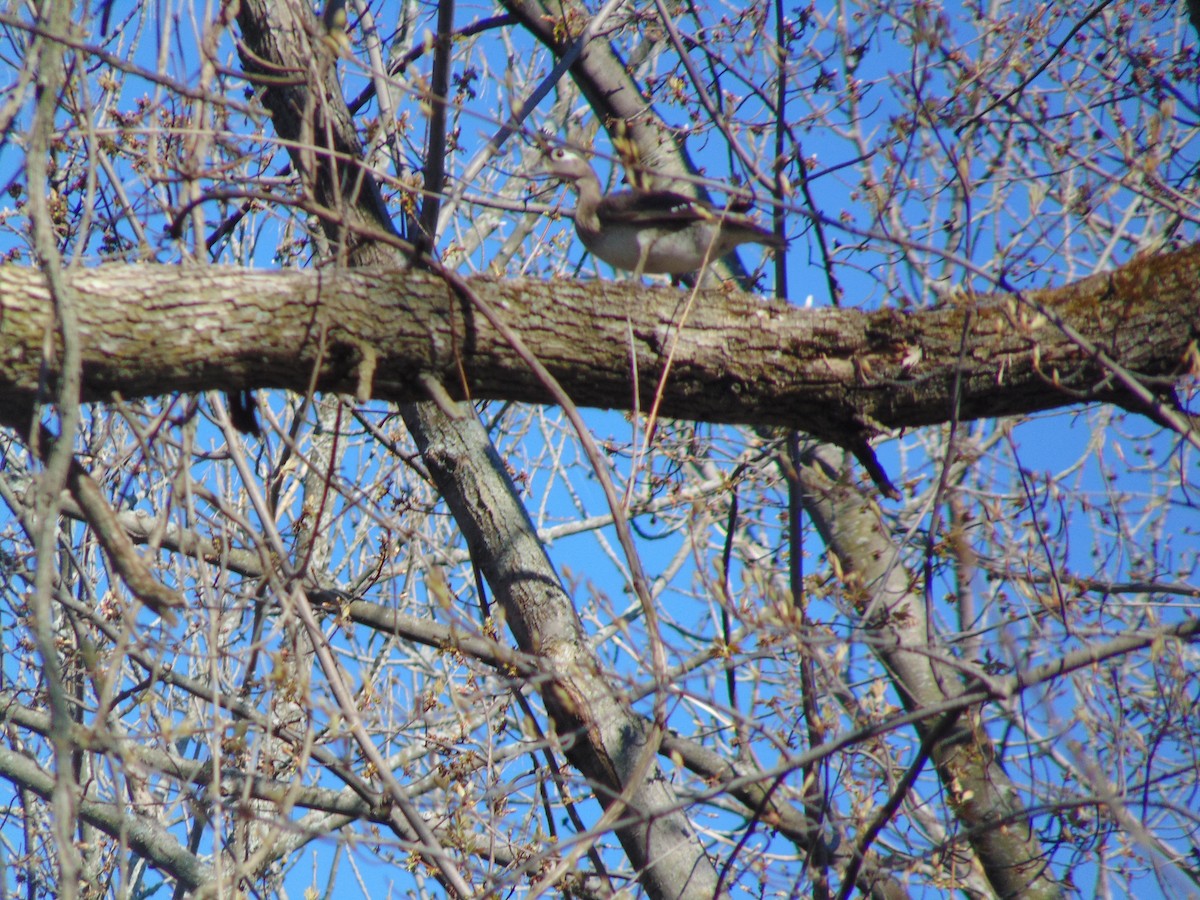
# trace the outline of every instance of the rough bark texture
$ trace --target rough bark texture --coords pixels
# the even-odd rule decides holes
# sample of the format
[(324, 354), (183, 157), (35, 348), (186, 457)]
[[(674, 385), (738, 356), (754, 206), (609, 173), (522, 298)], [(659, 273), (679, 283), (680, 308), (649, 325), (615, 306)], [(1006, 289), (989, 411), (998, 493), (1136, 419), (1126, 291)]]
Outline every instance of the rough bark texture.
[[(1100, 353), (1163, 397), (1180, 378), (1196, 373), (1200, 335), (1200, 248), (1127, 264), (1124, 268), (1056, 290), (1031, 292), (1022, 299), (996, 294), (916, 313), (800, 309), (740, 294), (704, 293), (678, 328), (685, 295), (678, 290), (599, 282), (474, 279), (471, 288), (504, 317), (580, 406), (630, 409), (633, 401), (627, 315), (637, 352), (642, 409), (648, 407), (669, 354), (675, 361), (663, 395), (662, 414), (683, 419), (792, 427), (840, 443), (881, 430), (1022, 413), (1096, 400), (1138, 407)], [(86, 400), (219, 388), (286, 387), (303, 392), (316, 369), (318, 388), (404, 402), (424, 397), (416, 376), (429, 372), (441, 378), (452, 396), (546, 402), (550, 395), (484, 318), (434, 274), (402, 269), (333, 270), (307, 273), (146, 266), (77, 271), (69, 276), (78, 297)], [(26, 414), (43, 373), (54, 378), (54, 362), (41, 355), (52, 309), (42, 275), (27, 268), (0, 268), (0, 415)], [(1054, 322), (1056, 317), (1091, 346), (1082, 346)]]
[(639, 757), (648, 743), (644, 720), (629, 707), (603, 673), (589, 645), (574, 608), (550, 562), (525, 509), (511, 484), (462, 477), (462, 462), (486, 458), (503, 467), (483, 429), (465, 430), (443, 418), (430, 403), (404, 410), (406, 423), (418, 418), (422, 425), (414, 430), (422, 456), (463, 531), (472, 555), (505, 608), (507, 621), (523, 651), (541, 656), (553, 677), (538, 684), (570, 761), (594, 783), (596, 799), (607, 809), (616, 795), (628, 788), (627, 804), (618, 833), (625, 851), (651, 897), (710, 898), (717, 896), (717, 875), (672, 789), (655, 764), (641, 781), (633, 781)]
[[(948, 661), (950, 653), (933, 644), (920, 585), (910, 581), (910, 572), (889, 536), (877, 508), (856, 487), (835, 476), (840, 467), (813, 454), (799, 468), (805, 507), (828, 547), (841, 561), (846, 583), (860, 599), (856, 612), (873, 651), (883, 661), (908, 709), (932, 708), (964, 691), (959, 669)], [(997, 760), (997, 748), (976, 721), (976, 707), (950, 720), (931, 720), (916, 726), (936, 767), (948, 801), (993, 889), (1003, 900), (1060, 898), (1064, 893), (1049, 871), (1049, 858), (1033, 830), (1029, 814), (1020, 801), (1019, 793)]]

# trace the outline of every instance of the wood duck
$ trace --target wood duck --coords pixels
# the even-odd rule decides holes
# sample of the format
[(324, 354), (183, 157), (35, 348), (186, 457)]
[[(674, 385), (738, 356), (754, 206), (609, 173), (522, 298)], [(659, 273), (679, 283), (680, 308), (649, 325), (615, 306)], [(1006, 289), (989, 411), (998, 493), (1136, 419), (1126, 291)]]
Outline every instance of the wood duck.
[(601, 185), (590, 164), (580, 155), (561, 146), (546, 153), (544, 165), (547, 172), (571, 184), (579, 197), (574, 216), (577, 235), (589, 252), (615, 268), (632, 271), (635, 275), (650, 274), (684, 275), (715, 262), (741, 244), (753, 242), (781, 250), (786, 242), (744, 216), (745, 207), (716, 208), (707, 202), (665, 190), (631, 190), (601, 194)]

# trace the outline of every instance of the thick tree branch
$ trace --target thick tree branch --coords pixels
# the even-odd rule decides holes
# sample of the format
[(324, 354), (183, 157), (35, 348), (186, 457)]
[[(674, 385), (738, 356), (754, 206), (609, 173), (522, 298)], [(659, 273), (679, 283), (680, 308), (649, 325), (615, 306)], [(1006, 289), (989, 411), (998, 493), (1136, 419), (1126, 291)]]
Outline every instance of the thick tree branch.
[[(792, 427), (845, 446), (886, 431), (966, 419), (1027, 413), (1089, 401), (1106, 401), (1149, 412), (1110, 371), (1112, 360), (1170, 407), (1172, 385), (1200, 371), (1200, 248), (1134, 262), (1058, 290), (964, 298), (955, 304), (918, 312), (800, 309), (739, 294), (707, 293), (695, 304), (676, 348), (673, 374), (665, 386), (662, 413), (673, 418)], [(491, 325), (456, 297), (437, 275), (408, 270), (359, 269), (303, 273), (110, 266), (68, 275), (77, 299), (84, 356), (84, 398), (91, 401), (184, 391), (278, 387), (306, 390), (315, 369), (319, 388), (402, 402), (425, 397), (418, 375), (432, 372), (454, 397), (549, 402), (547, 390)], [(632, 408), (626, 315), (632, 324), (643, 400), (656, 388), (682, 295), (675, 290), (602, 282), (479, 279), (471, 287), (500, 312), (580, 406)], [(42, 358), (42, 339), (53, 311), (43, 276), (30, 268), (0, 268), (0, 416), (26, 416), (37, 391), (40, 366), (55, 364)], [(1050, 313), (1091, 346), (1084, 348), (1039, 309)]]
[[(958, 671), (935, 656), (939, 648), (930, 641), (931, 629), (919, 589), (900, 560), (899, 548), (891, 541), (876, 507), (858, 490), (835, 477), (840, 465), (814, 452), (799, 460), (798, 472), (805, 508), (827, 546), (841, 561), (847, 593), (855, 596), (860, 627), (872, 637), (872, 650), (886, 667), (907, 710), (929, 710), (965, 692)], [(1060, 898), (1064, 893), (1049, 866), (1047, 853), (991, 739), (970, 712), (950, 712), (916, 724), (923, 750), (933, 761), (956, 817), (967, 829), (972, 850), (997, 895), (1006, 898)], [(915, 780), (918, 771), (910, 769), (908, 777)], [(867, 847), (856, 843), (856, 852)]]

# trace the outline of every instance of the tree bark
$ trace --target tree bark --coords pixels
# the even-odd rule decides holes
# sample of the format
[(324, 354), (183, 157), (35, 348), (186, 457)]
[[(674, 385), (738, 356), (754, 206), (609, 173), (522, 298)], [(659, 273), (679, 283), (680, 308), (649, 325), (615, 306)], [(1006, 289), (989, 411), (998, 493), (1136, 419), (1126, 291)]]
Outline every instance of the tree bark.
[(634, 771), (647, 745), (647, 725), (609, 683), (587, 640), (572, 603), (550, 561), (512, 484), (461, 477), (462, 461), (489, 458), (502, 466), (483, 430), (465, 431), (440, 419), (431, 403), (402, 409), (406, 422), (420, 421), (414, 432), (424, 459), (462, 529), (472, 555), (505, 609), (507, 622), (522, 650), (541, 657), (552, 676), (537, 683), (569, 759), (593, 783), (596, 799), (607, 809), (619, 793), (628, 791), (618, 833), (628, 858), (652, 897), (718, 897), (716, 873), (682, 807), (655, 763), (643, 778)]
[[(934, 707), (964, 692), (960, 667), (949, 662), (949, 651), (930, 642), (930, 626), (919, 584), (910, 581), (910, 571), (888, 534), (877, 508), (856, 488), (835, 475), (841, 466), (817, 453), (804, 459), (798, 471), (805, 508), (829, 549), (840, 561), (847, 595), (856, 601), (855, 613), (873, 651), (887, 669), (908, 710)], [(969, 710), (918, 724), (916, 728), (938, 773), (948, 801), (994, 891), (1005, 900), (1051, 900), (1064, 894), (1049, 870), (1049, 858), (1033, 830), (1030, 815), (1021, 802), (1018, 791), (998, 761), (995, 745), (977, 720), (979, 706)]]
[[(471, 290), (505, 318), (579, 406), (632, 409), (629, 329), (637, 354), (641, 409), (649, 408), (668, 357), (673, 361), (660, 412), (672, 418), (793, 428), (842, 445), (893, 429), (1025, 413), (1098, 400), (1145, 408), (1115, 373), (1120, 368), (1169, 405), (1171, 385), (1200, 371), (1200, 249), (1192, 248), (1123, 267), (1056, 290), (978, 297), (920, 312), (800, 309), (740, 294), (703, 292), (680, 328), (684, 294), (676, 290), (603, 282), (472, 279)], [(84, 353), (84, 399), (92, 401), (184, 391), (280, 387), (304, 392), (316, 372), (318, 389), (402, 402), (424, 398), (418, 375), (434, 374), (454, 398), (548, 402), (551, 395), (489, 323), (433, 273), (398, 269), (327, 270), (315, 273), (114, 266), (68, 273), (76, 294)], [(44, 278), (34, 270), (4, 266), (0, 271), (0, 416), (27, 415), (42, 376), (56, 377), (55, 361), (43, 359), (43, 340), (53, 314)]]

